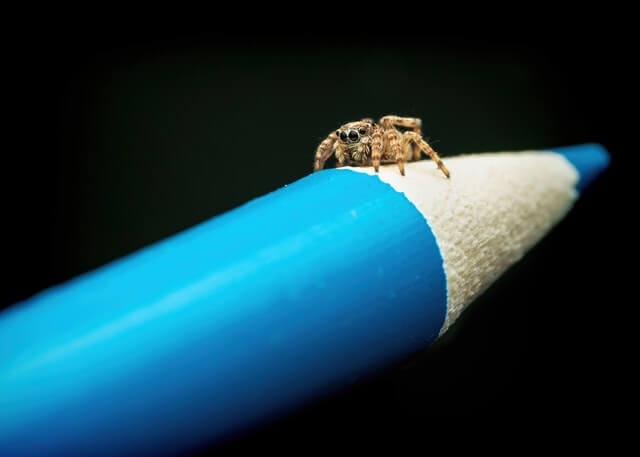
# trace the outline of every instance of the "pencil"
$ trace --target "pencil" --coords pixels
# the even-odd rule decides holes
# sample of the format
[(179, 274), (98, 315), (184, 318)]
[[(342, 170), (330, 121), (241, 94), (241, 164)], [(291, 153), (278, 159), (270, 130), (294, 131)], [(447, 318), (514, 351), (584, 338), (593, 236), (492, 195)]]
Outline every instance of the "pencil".
[(342, 386), (355, 376), (370, 373), (432, 343), (453, 324), (463, 310), (567, 214), (577, 198), (608, 165), (609, 155), (601, 145), (589, 144), (543, 151), (475, 154), (444, 159), (452, 175), (448, 180), (431, 161), (407, 163), (405, 177), (393, 166), (381, 167), (379, 175), (366, 167), (323, 170), (126, 257), (43, 292), (0, 313), (0, 455), (170, 455), (223, 438)]

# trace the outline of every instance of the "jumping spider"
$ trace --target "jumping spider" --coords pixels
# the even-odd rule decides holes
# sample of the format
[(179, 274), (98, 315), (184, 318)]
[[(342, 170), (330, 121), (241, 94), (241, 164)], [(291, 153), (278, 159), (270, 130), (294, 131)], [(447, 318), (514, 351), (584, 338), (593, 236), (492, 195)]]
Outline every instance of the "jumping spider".
[[(420, 159), (421, 150), (430, 156), (447, 178), (451, 175), (437, 154), (421, 136), (421, 119), (389, 115), (381, 118), (378, 124), (368, 118), (342, 125), (338, 130), (331, 133), (316, 149), (314, 171), (322, 170), (327, 159), (334, 153), (339, 167), (347, 165), (362, 166), (373, 166), (377, 173), (381, 163), (397, 163), (401, 174), (404, 175), (404, 162)], [(398, 131), (397, 126), (413, 129), (404, 132)]]

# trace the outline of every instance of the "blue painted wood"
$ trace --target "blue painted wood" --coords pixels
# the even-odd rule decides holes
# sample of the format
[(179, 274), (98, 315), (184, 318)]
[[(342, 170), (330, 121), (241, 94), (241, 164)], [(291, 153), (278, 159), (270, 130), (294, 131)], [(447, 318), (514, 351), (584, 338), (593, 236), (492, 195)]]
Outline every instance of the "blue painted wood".
[(405, 197), (375, 177), (344, 170), (327, 170), (307, 177), (223, 215), (36, 296), (0, 314), (0, 455), (100, 455), (169, 454), (225, 435), (348, 383), (355, 377), (430, 344), (437, 337), (446, 314), (446, 282), (440, 253), (426, 220)]
[(579, 192), (583, 192), (598, 176), (608, 168), (610, 162), (610, 158), (605, 148), (597, 143), (589, 143), (580, 145), (554, 148), (552, 151), (562, 155), (577, 169), (580, 176), (579, 180), (576, 186)]

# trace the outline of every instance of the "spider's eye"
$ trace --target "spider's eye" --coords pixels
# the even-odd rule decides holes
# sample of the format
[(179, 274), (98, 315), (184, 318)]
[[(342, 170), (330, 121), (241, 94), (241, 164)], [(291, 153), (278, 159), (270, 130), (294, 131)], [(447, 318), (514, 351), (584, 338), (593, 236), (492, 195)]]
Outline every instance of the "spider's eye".
[(349, 139), (352, 141), (356, 141), (358, 138), (358, 133), (355, 131), (353, 130), (349, 132)]
[(360, 135), (364, 135), (366, 133), (366, 129), (362, 127), (359, 130)]
[(335, 132), (337, 136), (340, 136), (340, 132), (341, 134), (340, 130), (338, 130)]
[(343, 131), (343, 132), (340, 133), (340, 137), (342, 141), (346, 141), (347, 139), (347, 133)]

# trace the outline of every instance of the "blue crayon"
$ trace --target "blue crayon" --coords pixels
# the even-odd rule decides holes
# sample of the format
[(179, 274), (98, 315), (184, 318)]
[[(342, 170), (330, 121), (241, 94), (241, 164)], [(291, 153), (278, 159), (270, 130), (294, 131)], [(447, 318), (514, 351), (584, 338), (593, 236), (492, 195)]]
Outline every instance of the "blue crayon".
[[(222, 439), (325, 393), (333, 392), (357, 377), (372, 372), (431, 344), (464, 309), (454, 302), (452, 251), (439, 233), (437, 215), (430, 215), (428, 203), (412, 201), (412, 191), (398, 190), (393, 167), (382, 167), (380, 176), (354, 169), (324, 170), (57, 287), (55, 286), (0, 313), (0, 455), (173, 455), (207, 442)], [(608, 166), (608, 153), (596, 144), (523, 155), (521, 160), (550, 160), (558, 164), (558, 178), (573, 186), (565, 194), (576, 196)], [(407, 164), (407, 174), (433, 183), (434, 189), (456, 185), (456, 169), (463, 178), (469, 158), (450, 159), (453, 184), (438, 174), (432, 161)], [(517, 167), (521, 156), (484, 158), (497, 175), (503, 165)], [(476, 295), (487, 285), (480, 284)]]

